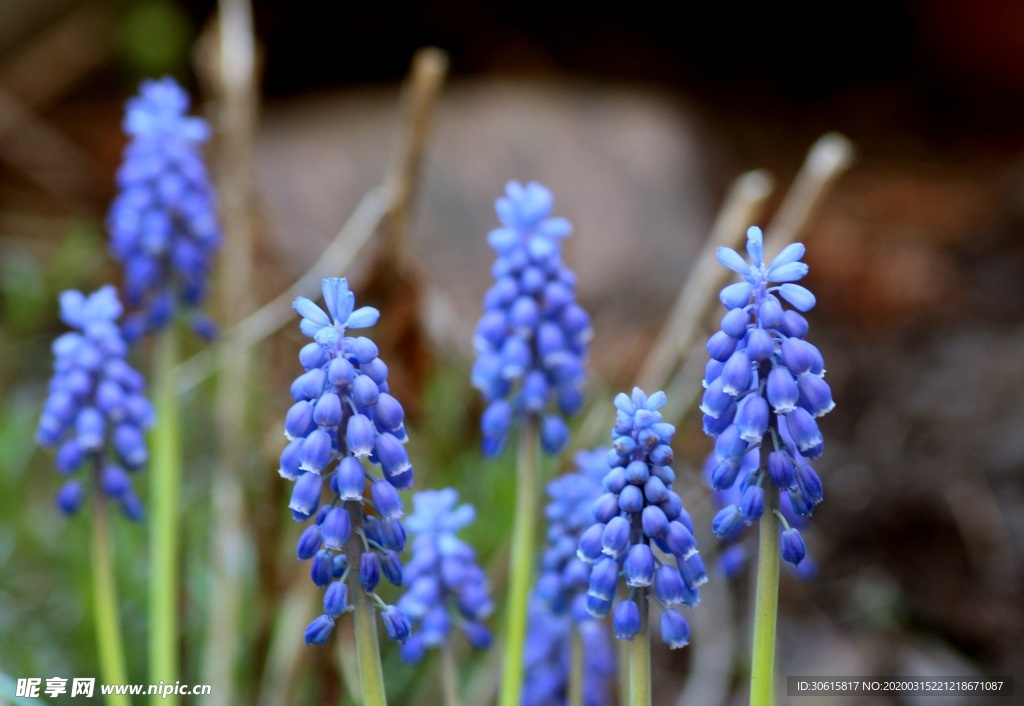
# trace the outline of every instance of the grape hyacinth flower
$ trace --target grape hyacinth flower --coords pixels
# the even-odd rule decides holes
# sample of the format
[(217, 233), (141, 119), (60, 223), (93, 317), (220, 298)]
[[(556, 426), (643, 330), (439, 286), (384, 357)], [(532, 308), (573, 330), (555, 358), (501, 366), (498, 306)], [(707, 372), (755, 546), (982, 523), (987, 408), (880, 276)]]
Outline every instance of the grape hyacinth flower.
[[(684, 618), (672, 607), (681, 604), (692, 608), (699, 600), (699, 586), (708, 580), (692, 532), (692, 522), (679, 497), (672, 489), (675, 474), (671, 466), (673, 454), (670, 444), (675, 431), (673, 426), (663, 421), (658, 409), (666, 403), (665, 393), (657, 392), (649, 397), (640, 388), (634, 388), (631, 397), (621, 392), (615, 399), (617, 418), (612, 431), (613, 447), (607, 454), (608, 471), (603, 480), (604, 493), (593, 504), (594, 523), (581, 535), (577, 554), (584, 561), (593, 565), (587, 595), (587, 609), (595, 618), (612, 614), (616, 638), (632, 640), (641, 630), (640, 604), (652, 600), (662, 607), (661, 632), (663, 641), (674, 649), (687, 645), (689, 632)], [(620, 576), (629, 589), (629, 597), (616, 603), (615, 598)], [(656, 555), (652, 546), (673, 559), (666, 561)]]
[(573, 633), (577, 638), (585, 666), (582, 684), (585, 705), (596, 706), (608, 703), (614, 674), (614, 653), (611, 646), (611, 635), (604, 623), (593, 618), (586, 609), (586, 596), (591, 566), (577, 556), (576, 550), (582, 532), (593, 524), (593, 503), (602, 494), (602, 481), (608, 470), (606, 447), (589, 451), (579, 451), (575, 457), (576, 470), (553, 480), (547, 484), (548, 502), (546, 513), (549, 522), (546, 547), (542, 555), (540, 573), (532, 597), (526, 645), (523, 704), (565, 704), (571, 682), (570, 665)]
[(582, 601), (582, 614), (586, 616), (585, 599), (592, 565), (580, 559), (576, 552), (581, 535), (594, 523), (593, 505), (602, 492), (602, 481), (609, 470), (607, 460), (608, 449), (600, 447), (594, 450), (578, 452), (575, 457), (577, 470), (550, 481), (547, 486), (548, 501), (546, 513), (548, 519), (547, 544), (542, 555), (540, 574), (534, 591), (539, 600), (550, 608), (551, 612), (559, 615), (569, 612), (576, 602)]
[[(404, 412), (399, 402), (389, 393), (387, 365), (379, 358), (377, 346), (368, 338), (346, 336), (346, 330), (374, 326), (380, 315), (373, 307), (354, 308), (354, 296), (343, 278), (324, 279), (322, 287), (326, 312), (306, 297), (298, 297), (292, 305), (302, 317), (300, 329), (313, 340), (301, 349), (298, 357), (305, 371), (290, 386), (294, 403), (285, 416), (284, 432), (290, 442), (281, 454), (279, 473), (294, 483), (290, 504), (293, 519), (299, 523), (313, 519), (298, 540), (297, 559), (311, 562), (311, 579), (323, 592), (324, 613), (307, 627), (305, 642), (321, 645), (333, 631), (337, 617), (355, 608), (358, 633), (360, 604), (368, 611), (379, 610), (390, 640), (405, 642), (410, 626), (402, 612), (384, 603), (374, 592), (382, 577), (395, 586), (403, 583), (402, 565), (397, 554), (405, 549), (406, 531), (402, 522), (403, 506), (398, 491), (413, 486), (413, 470), (405, 449)], [(329, 490), (330, 502), (322, 504), (324, 490)]]
[(412, 540), (412, 558), (404, 570), (404, 585), (408, 587), (396, 606), (410, 619), (411, 635), (401, 648), (401, 656), (406, 663), (416, 663), (422, 659), (427, 649), (446, 645), (454, 627), (461, 629), (472, 646), (484, 650), (491, 645), (492, 634), (483, 622), (493, 610), (486, 574), (478, 565), (474, 549), (456, 536), (456, 532), (475, 521), (475, 508), (467, 504), (455, 507), (459, 495), (453, 488), (419, 492), (413, 497), (414, 513), (408, 516), (405, 523)]
[[(744, 543), (747, 526), (742, 522), (735, 522), (719, 537), (724, 544), (718, 559), (719, 570), (726, 578), (733, 579), (739, 576), (748, 559), (748, 551)], [(743, 496), (739, 482), (728, 489), (712, 490), (712, 495), (717, 508), (722, 509), (732, 506), (741, 509)], [(808, 518), (796, 513), (790, 500), (788, 494), (780, 494), (778, 509), (790, 528), (796, 530), (804, 528), (809, 522)], [(812, 580), (816, 575), (816, 564), (810, 557), (805, 555), (799, 565), (787, 564), (795, 576), (804, 581)], [(755, 447), (746, 452), (740, 467), (740, 477), (746, 477), (756, 470), (760, 459), (760, 449)], [(702, 475), (710, 488), (711, 474), (718, 462), (713, 452), (706, 457)]]
[(211, 133), (203, 119), (187, 115), (189, 96), (171, 77), (142, 82), (139, 95), (128, 100), (123, 128), (131, 138), (117, 175), (118, 195), (109, 212), (110, 254), (125, 268), (124, 301), (130, 312), (124, 323), (125, 335), (129, 341), (167, 326), (179, 305), (188, 311), (195, 331), (206, 337), (213, 336), (213, 323), (197, 309), (205, 298), (212, 257), (220, 247), (221, 235), (216, 215), (215, 198), (200, 149)]
[[(711, 526), (718, 537), (731, 536), (743, 525), (760, 522), (760, 529), (751, 674), (751, 705), (773, 703), (775, 632), (778, 596), (779, 558), (798, 567), (807, 553), (802, 537), (781, 512), (782, 497), (786, 497), (797, 514), (809, 517), (823, 496), (822, 483), (809, 462), (823, 454), (823, 438), (815, 420), (835, 407), (829, 387), (824, 381), (824, 361), (817, 348), (805, 340), (809, 325), (802, 315), (816, 304), (813, 294), (797, 283), (809, 270), (801, 260), (805, 246), (796, 242), (785, 247), (772, 261), (765, 265), (762, 231), (754, 226), (747, 231), (747, 261), (730, 248), (718, 248), (718, 262), (742, 276), (744, 280), (725, 287), (719, 296), (727, 311), (718, 330), (706, 343), (711, 359), (706, 368), (702, 405), (705, 432), (715, 438), (715, 465), (711, 472), (711, 487), (720, 491), (739, 485), (739, 501), (720, 509)], [(744, 458), (754, 449), (758, 460), (745, 471)], [(785, 301), (794, 309), (782, 308)]]
[(542, 600), (531, 601), (525, 653), (526, 657), (521, 706), (565, 706), (568, 702), (569, 683), (571, 668), (571, 638), (573, 629), (578, 631), (580, 641), (584, 647), (582, 693), (584, 706), (606, 706), (612, 703), (611, 688), (616, 669), (616, 657), (610, 633), (603, 621), (580, 618), (569, 613), (554, 614)]
[(568, 430), (564, 417), (578, 411), (582, 403), (584, 364), (591, 332), (590, 318), (575, 300), (575, 275), (562, 263), (561, 242), (573, 229), (567, 219), (550, 217), (553, 204), (552, 193), (539, 184), (511, 182), (506, 186), (506, 195), (495, 202), (502, 226), (490, 232), (488, 240), (499, 256), (492, 269), (495, 281), (484, 297), (484, 314), (477, 326), (474, 341), (478, 356), (472, 372), (472, 384), (480, 390), (487, 405), (481, 419), (483, 453), (490, 458), (500, 453), (513, 426), (520, 424), (515, 511), (509, 572), (508, 625), (500, 700), (501, 706), (520, 706), (523, 675), (523, 653), (536, 548), (534, 539), (539, 491), (538, 449), (552, 455), (558, 453), (568, 441)]
[(562, 262), (561, 241), (571, 233), (572, 225), (567, 219), (550, 217), (554, 200), (549, 190), (533, 181), (525, 186), (513, 181), (506, 186), (506, 195), (495, 202), (502, 226), (489, 233), (489, 243), (499, 256), (493, 267), (495, 282), (484, 297), (484, 314), (476, 329), (474, 341), (478, 356), (472, 375), (473, 384), (481, 391), (487, 405), (481, 420), (483, 454), (490, 457), (500, 454), (510, 429), (521, 418), (533, 419), (540, 430), (542, 447), (551, 455), (562, 449), (569, 438), (564, 417), (575, 413), (581, 407), (585, 360), (592, 332), (589, 316), (575, 300), (576, 275)]
[[(125, 516), (134, 520), (142, 519), (143, 507), (135, 493), (130, 475), (144, 466), (149, 457), (144, 432), (154, 421), (153, 409), (145, 396), (145, 379), (125, 361), (127, 348), (117, 321), (123, 311), (114, 287), (107, 285), (88, 296), (73, 290), (63, 292), (60, 297), (60, 317), (73, 331), (60, 335), (53, 344), (54, 372), (36, 433), (37, 441), (43, 446), (57, 449), (56, 464), (58, 472), (72, 477), (83, 465), (90, 467), (101, 492), (118, 502)], [(56, 504), (68, 516), (76, 512), (84, 499), (86, 483), (71, 477), (57, 493)]]
[[(790, 244), (766, 266), (763, 257), (762, 230), (753, 226), (747, 233), (748, 262), (730, 248), (718, 248), (718, 259), (724, 266), (742, 275), (744, 281), (724, 287), (719, 297), (727, 309), (720, 330), (710, 337), (707, 346), (711, 359), (707, 367), (702, 405), (705, 432), (715, 438), (715, 462), (710, 479), (713, 489), (723, 491), (738, 485), (739, 499), (721, 509), (713, 521), (713, 532), (723, 538), (779, 509), (784, 496), (798, 515), (809, 517), (823, 496), (821, 482), (809, 461), (822, 455), (823, 439), (815, 420), (834, 408), (830, 388), (823, 379), (825, 365), (818, 349), (804, 339), (809, 326), (802, 314), (815, 306), (814, 294), (796, 283), (808, 273), (807, 265), (801, 262), (805, 247), (799, 243)], [(798, 531), (783, 517), (781, 557), (795, 566), (805, 557), (804, 545)], [(760, 449), (756, 462), (744, 466), (744, 460), (752, 449)], [(795, 308), (784, 311), (782, 301)]]

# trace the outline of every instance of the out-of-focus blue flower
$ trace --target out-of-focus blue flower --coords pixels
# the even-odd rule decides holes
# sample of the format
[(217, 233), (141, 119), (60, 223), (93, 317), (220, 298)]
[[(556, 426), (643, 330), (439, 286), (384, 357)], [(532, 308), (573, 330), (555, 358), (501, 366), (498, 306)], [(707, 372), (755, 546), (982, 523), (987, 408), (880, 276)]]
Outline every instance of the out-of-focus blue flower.
[(542, 556), (540, 570), (535, 590), (536, 597), (547, 604), (554, 613), (561, 614), (570, 610), (576, 597), (586, 592), (590, 574), (590, 565), (579, 558), (576, 552), (582, 532), (594, 524), (593, 505), (602, 492), (602, 480), (608, 471), (607, 448), (599, 448), (592, 451), (580, 451), (575, 456), (577, 471), (560, 476), (547, 484), (549, 502), (545, 508), (548, 520), (547, 541)]
[[(306, 632), (306, 642), (319, 645), (331, 634), (336, 617), (349, 610), (349, 591), (365, 591), (376, 597), (374, 590), (382, 577), (395, 586), (405, 582), (402, 564), (396, 553), (403, 551), (406, 535), (402, 521), (403, 507), (398, 491), (413, 486), (413, 469), (403, 444), (407, 441), (401, 404), (389, 393), (386, 364), (378, 357), (378, 347), (368, 338), (346, 336), (347, 329), (373, 326), (380, 313), (371, 307), (356, 308), (345, 278), (323, 279), (322, 288), (326, 311), (307, 298), (298, 297), (293, 305), (302, 318), (300, 330), (314, 340), (299, 351), (299, 360), (305, 370), (290, 386), (294, 402), (285, 417), (284, 431), (289, 442), (280, 457), (279, 474), (294, 483), (290, 504), (293, 518), (300, 523), (315, 518), (299, 538), (296, 554), (300, 561), (311, 560), (311, 579), (324, 590), (324, 614), (312, 622)], [(409, 622), (399, 610), (375, 599), (390, 638), (403, 643), (409, 636)], [(346, 590), (339, 586), (349, 579), (349, 559), (344, 550), (354, 532), (362, 536), (363, 551)], [(328, 503), (321, 506), (325, 489), (330, 490)], [(357, 509), (354, 521), (349, 509)]]
[(591, 566), (577, 556), (576, 551), (582, 532), (594, 523), (593, 504), (602, 491), (602, 480), (608, 471), (607, 448), (599, 448), (592, 451), (580, 451), (575, 455), (576, 471), (556, 478), (547, 484), (548, 503), (546, 513), (548, 519), (547, 542), (542, 555), (540, 571), (531, 602), (525, 656), (523, 705), (565, 704), (569, 677), (569, 648), (572, 630), (579, 632), (586, 666), (584, 684), (585, 702), (594, 706), (610, 703), (611, 683), (614, 679), (614, 656), (607, 627), (586, 612), (586, 596)]
[[(718, 248), (719, 263), (743, 276), (743, 281), (724, 287), (719, 297), (727, 309), (720, 328), (707, 343), (711, 359), (705, 372), (703, 405), (705, 432), (716, 438), (710, 485), (719, 492), (736, 488), (739, 495), (729, 500), (714, 518), (713, 531), (726, 540), (737, 536), (743, 527), (759, 520), (766, 508), (783, 508), (788, 504), (798, 515), (809, 516), (823, 495), (821, 482), (809, 462), (823, 453), (823, 439), (815, 419), (829, 412), (834, 406), (829, 388), (824, 379), (824, 360), (816, 347), (804, 340), (809, 326), (802, 315), (816, 304), (812, 293), (795, 282), (807, 275), (808, 266), (800, 261), (805, 251), (801, 243), (790, 244), (768, 264), (764, 264), (762, 234), (755, 226), (747, 232), (747, 260), (730, 248)], [(803, 543), (796, 528), (783, 519), (786, 539), (782, 558), (796, 565), (804, 558)], [(785, 311), (783, 301), (794, 307)]]
[[(614, 611), (615, 635), (621, 639), (631, 639), (639, 629), (639, 607), (634, 600), (647, 600), (660, 605), (663, 613), (674, 612), (674, 605), (694, 606), (699, 600), (699, 587), (708, 579), (694, 539), (692, 521), (672, 487), (675, 475), (671, 467), (673, 452), (670, 444), (676, 428), (662, 420), (659, 410), (667, 400), (663, 392), (657, 392), (649, 397), (640, 388), (634, 388), (631, 396), (621, 393), (614, 400), (618, 415), (611, 434), (613, 446), (606, 456), (609, 468), (603, 480), (604, 493), (593, 504), (594, 524), (581, 535), (577, 549), (579, 558), (592, 565), (587, 596), (587, 609), (594, 617), (603, 617)], [(661, 637), (672, 648), (682, 647), (685, 621), (680, 613), (660, 622), (672, 632)], [(615, 605), (616, 591), (621, 576), (629, 590), (629, 596)], [(652, 548), (671, 558), (664, 561)]]
[(439, 646), (449, 639), (453, 627), (461, 628), (474, 648), (483, 649), (491, 644), (491, 632), (482, 622), (492, 613), (493, 607), (486, 575), (478, 565), (472, 548), (455, 534), (474, 521), (475, 509), (467, 503), (457, 507), (458, 495), (454, 489), (419, 492), (414, 497), (414, 512), (405, 521), (412, 539), (412, 558), (405, 569), (406, 591), (396, 605), (408, 618), (411, 625), (411, 636), (401, 649), (402, 658), (409, 663), (418, 662), (429, 648)]
[(558, 453), (569, 438), (564, 418), (576, 412), (582, 403), (581, 389), (585, 378), (584, 363), (592, 333), (589, 316), (575, 300), (576, 275), (562, 263), (561, 242), (573, 229), (568, 220), (549, 216), (554, 202), (550, 191), (538, 184), (508, 183), (505, 196), (498, 199), (495, 206), (502, 226), (490, 232), (489, 242), (499, 256), (493, 267), (495, 283), (484, 296), (484, 314), (477, 327), (474, 340), (478, 356), (472, 375), (473, 384), (481, 391), (488, 406), (481, 418), (483, 454), (491, 457), (500, 453), (511, 427), (525, 416), (537, 420), (543, 448), (550, 454)]
[[(60, 298), (60, 318), (73, 330), (58, 337), (53, 344), (54, 372), (36, 432), (37, 442), (44, 446), (57, 449), (56, 464), (59, 473), (74, 477), (83, 465), (104, 494), (118, 501), (125, 515), (134, 520), (142, 519), (142, 506), (133, 489), (130, 474), (139, 470), (149, 460), (144, 431), (152, 425), (155, 413), (145, 396), (145, 380), (124, 360), (127, 348), (117, 321), (123, 311), (115, 289), (108, 284), (87, 297), (78, 291), (64, 291)], [(61, 511), (73, 515), (84, 500), (85, 486), (79, 478), (71, 477), (57, 494), (56, 504)]]
[(206, 295), (211, 262), (221, 242), (214, 194), (201, 153), (201, 145), (209, 138), (209, 128), (203, 119), (188, 116), (189, 96), (172, 78), (144, 81), (138, 95), (128, 100), (123, 127), (131, 139), (117, 175), (118, 194), (108, 214), (111, 255), (124, 267), (124, 295), (129, 314), (124, 321), (125, 336), (129, 341), (167, 325), (180, 305), (189, 313), (195, 330), (203, 336), (213, 335), (214, 325), (198, 309)]
[(585, 706), (606, 706), (614, 702), (613, 691), (616, 669), (616, 658), (608, 625), (599, 620), (584, 620), (577, 622), (570, 613), (554, 614), (546, 603), (535, 596), (529, 607), (524, 666), (525, 670), (521, 702), (523, 706), (565, 706), (568, 701), (569, 679), (571, 667), (571, 634), (574, 629), (578, 631), (583, 649), (584, 668), (583, 673), (583, 699)]

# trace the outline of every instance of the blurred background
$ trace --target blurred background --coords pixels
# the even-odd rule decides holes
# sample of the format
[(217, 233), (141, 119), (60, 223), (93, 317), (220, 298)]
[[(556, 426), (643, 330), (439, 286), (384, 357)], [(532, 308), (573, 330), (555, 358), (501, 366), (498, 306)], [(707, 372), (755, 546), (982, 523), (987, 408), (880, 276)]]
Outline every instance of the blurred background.
[[(1014, 675), (1024, 662), (1024, 6), (1011, 0), (872, 0), (834, 5), (828, 18), (819, 6), (697, 4), (672, 21), (657, 8), (570, 2), (285, 3), (254, 2), (261, 107), (254, 148), (258, 202), (250, 312), (283, 291), (308, 269), (387, 169), (400, 124), (399, 86), (417, 47), (434, 44), (450, 54), (450, 76), (437, 105), (403, 251), (415, 265), (413, 281), (374, 262), (372, 242), (346, 272), (361, 303), (397, 313), (381, 350), (414, 417), (410, 434), (418, 487), (452, 484), (489, 516), (467, 537), (493, 567), (500, 596), (513, 485), (510, 459), (487, 463), (477, 454), (479, 399), (468, 383), (472, 334), (493, 258), (484, 236), (496, 223), (492, 205), (508, 179), (537, 180), (554, 190), (557, 214), (575, 222), (566, 257), (579, 276), (579, 297), (595, 318), (589, 405), (608, 405), (613, 392), (631, 387), (734, 178), (761, 167), (775, 176), (762, 225), (781, 201), (812, 143), (824, 132), (841, 131), (855, 144), (856, 162), (827, 193), (801, 231), (817, 299), (809, 337), (823, 351), (838, 409), (823, 422), (827, 453), (817, 465), (827, 495), (805, 535), (818, 572), (809, 580), (783, 574), (778, 666), (780, 675)], [(105, 217), (124, 140), (120, 127), (124, 101), (143, 78), (172, 74), (196, 95), (194, 110), (216, 122), (217, 106), (201, 77), (216, 3), (163, 0), (5, 0), (0, 11), (0, 567), (0, 671), (14, 677), (95, 675), (84, 518), (66, 521), (51, 506), (59, 483), (50, 454), (37, 452), (32, 437), (50, 370), (49, 342), (61, 331), (55, 297), (64, 288), (91, 290), (120, 276), (106, 254)], [(288, 486), (274, 472), (301, 333), (291, 324), (255, 346), (243, 453), (231, 463), (242, 482), (245, 526), (256, 551), (245, 554), (238, 703), (336, 703), (344, 692), (331, 650), (303, 647), (300, 630), (315, 614), (316, 593), (292, 552), (299, 530), (286, 516)], [(713, 571), (693, 644), (685, 652), (656, 652), (656, 704), (673, 704), (689, 688), (692, 703), (742, 703), (750, 571), (730, 582)], [(222, 470), (214, 455), (212, 385), (207, 381), (186, 393), (184, 677), (200, 682), (210, 577), (211, 478)], [(130, 672), (140, 682), (145, 671), (145, 529), (118, 521), (116, 529)], [(676, 438), (684, 499), (695, 514), (711, 512), (697, 470), (710, 445), (690, 413)], [(386, 666), (395, 703), (426, 703), (432, 666), (403, 671), (389, 647)], [(466, 654), (466, 689), (486, 703), (489, 657)], [(721, 657), (716, 685), (689, 678), (702, 649)], [(716, 542), (706, 527), (697, 536), (713, 570)], [(917, 703), (912, 696), (847, 703)], [(411, 296), (421, 314), (397, 314)], [(980, 699), (947, 696), (945, 703), (983, 703)]]

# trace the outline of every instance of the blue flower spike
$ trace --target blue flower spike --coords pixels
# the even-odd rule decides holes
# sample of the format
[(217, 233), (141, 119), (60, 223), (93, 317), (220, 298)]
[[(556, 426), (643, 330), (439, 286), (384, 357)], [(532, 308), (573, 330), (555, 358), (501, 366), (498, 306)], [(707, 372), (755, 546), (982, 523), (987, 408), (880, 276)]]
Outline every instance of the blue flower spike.
[(87, 485), (80, 479), (82, 467), (93, 477), (100, 491), (118, 503), (126, 517), (133, 520), (142, 519), (143, 508), (133, 489), (132, 475), (148, 462), (148, 452), (144, 433), (154, 422), (153, 410), (145, 395), (145, 379), (126, 362), (127, 346), (117, 322), (123, 310), (115, 289), (108, 285), (87, 296), (78, 291), (64, 291), (60, 297), (60, 318), (73, 330), (58, 337), (53, 343), (54, 371), (36, 432), (39, 445), (56, 450), (55, 462), (58, 472), (68, 478), (56, 497), (56, 505), (64, 514), (73, 515), (84, 501)]
[[(547, 539), (529, 609), (528, 631), (526, 641), (523, 704), (564, 703), (568, 694), (570, 674), (570, 648), (573, 631), (579, 635), (585, 667), (582, 686), (586, 703), (596, 706), (610, 703), (611, 685), (614, 678), (615, 664), (612, 636), (605, 622), (596, 619), (585, 609), (592, 564), (580, 558), (576, 553), (582, 534), (594, 524), (593, 504), (605, 493), (601, 482), (609, 471), (607, 460), (608, 449), (600, 447), (591, 451), (579, 451), (575, 457), (575, 471), (563, 475), (547, 483), (548, 503), (545, 510), (548, 521)], [(601, 532), (597, 531), (588, 543), (597, 543), (588, 552), (593, 558), (601, 554)]]
[(550, 191), (537, 183), (509, 182), (505, 195), (497, 200), (496, 209), (502, 226), (490, 232), (488, 240), (498, 257), (493, 267), (495, 282), (484, 296), (484, 311), (473, 340), (478, 354), (471, 381), (481, 392), (487, 405), (481, 420), (483, 453), (490, 458), (501, 453), (511, 427), (524, 418), (532, 418), (540, 431), (541, 443), (547, 454), (559, 453), (569, 439), (565, 418), (579, 410), (582, 403), (584, 365), (592, 332), (589, 315), (576, 303), (576, 276), (562, 261), (562, 241), (573, 231), (569, 220), (550, 216), (554, 202)]
[(823, 497), (821, 481), (809, 462), (823, 454), (823, 438), (816, 420), (834, 408), (831, 392), (825, 380), (823, 359), (817, 348), (805, 339), (809, 326), (802, 314), (815, 306), (814, 294), (797, 283), (808, 273), (802, 243), (791, 243), (766, 265), (763, 254), (763, 234), (756, 226), (747, 231), (747, 259), (728, 247), (717, 250), (720, 264), (742, 276), (742, 281), (725, 287), (719, 297), (727, 310), (720, 329), (708, 340), (708, 351), (714, 363), (708, 365), (702, 406), (705, 432), (716, 439), (714, 458), (709, 464), (709, 481), (724, 505), (714, 519), (713, 529), (717, 536), (731, 541), (747, 526), (758, 521), (770, 510), (782, 523), (780, 553), (783, 559), (796, 567), (806, 557), (803, 541), (793, 524), (801, 524), (795, 517), (808, 517)]
[[(578, 545), (578, 558), (592, 566), (587, 589), (587, 610), (597, 618), (612, 614), (616, 638), (632, 640), (641, 630), (639, 601), (652, 602), (661, 607), (662, 640), (673, 649), (684, 646), (685, 620), (675, 607), (680, 604), (692, 608), (699, 600), (699, 588), (707, 579), (694, 537), (692, 521), (672, 487), (675, 474), (670, 466), (673, 456), (671, 442), (676, 428), (662, 420), (659, 410), (667, 402), (664, 393), (656, 392), (648, 397), (640, 388), (634, 388), (631, 396), (621, 392), (614, 400), (618, 415), (611, 434), (613, 448), (605, 455), (606, 467), (602, 483), (604, 492), (593, 504), (594, 522), (581, 536)], [(620, 581), (628, 589), (627, 598), (616, 597)], [(599, 535), (600, 550), (594, 545)]]
[[(344, 278), (323, 279), (322, 288), (325, 309), (305, 297), (296, 298), (293, 307), (301, 317), (300, 330), (313, 341), (300, 349), (299, 360), (305, 370), (290, 386), (294, 403), (285, 418), (284, 431), (289, 443), (281, 454), (279, 474), (294, 483), (289, 507), (296, 522), (309, 523), (297, 542), (296, 557), (301, 561), (312, 560), (310, 574), (314, 583), (324, 590), (324, 614), (312, 621), (305, 634), (307, 644), (321, 644), (328, 639), (339, 616), (354, 609), (356, 591), (368, 594), (380, 615), (390, 640), (405, 642), (409, 636), (409, 620), (398, 607), (385, 604), (375, 592), (382, 580), (398, 586), (409, 580), (397, 553), (404, 548), (403, 504), (398, 491), (411, 488), (415, 475), (404, 448), (406, 438), (402, 405), (388, 392), (387, 367), (378, 356), (377, 346), (367, 337), (349, 335), (350, 331), (375, 325), (380, 313), (372, 307), (356, 308), (354, 296)], [(349, 556), (354, 539), (358, 538), (359, 557)]]
[(124, 269), (124, 300), (129, 313), (124, 322), (125, 338), (130, 341), (168, 326), (178, 308), (186, 311), (197, 334), (207, 338), (214, 336), (215, 326), (199, 309), (206, 297), (213, 257), (219, 249), (222, 237), (216, 214), (216, 200), (200, 149), (211, 133), (206, 121), (188, 115), (189, 95), (170, 77), (142, 82), (139, 94), (128, 101), (123, 126), (130, 139), (117, 175), (118, 194), (107, 216), (111, 255)]
[(449, 640), (454, 628), (459, 628), (474, 648), (481, 649), (488, 648), (493, 637), (484, 622), (493, 609), (487, 577), (478, 564), (474, 550), (457, 536), (458, 531), (470, 525), (475, 519), (475, 509), (467, 504), (457, 506), (458, 494), (453, 488), (419, 492), (413, 498), (414, 512), (405, 519), (412, 542), (412, 557), (404, 571), (403, 584), (408, 588), (396, 606), (410, 621), (410, 637), (401, 648), (401, 656), (406, 663), (418, 663), (430, 648), (440, 647)]

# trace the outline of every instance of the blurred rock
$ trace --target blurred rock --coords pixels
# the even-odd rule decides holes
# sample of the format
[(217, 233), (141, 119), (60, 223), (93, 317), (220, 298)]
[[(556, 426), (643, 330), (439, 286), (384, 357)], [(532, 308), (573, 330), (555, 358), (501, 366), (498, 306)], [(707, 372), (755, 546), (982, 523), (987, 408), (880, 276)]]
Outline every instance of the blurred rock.
[[(609, 372), (626, 370), (623, 357), (644, 347), (629, 335), (655, 332), (708, 229), (716, 202), (708, 178), (705, 139), (691, 117), (663, 92), (576, 82), (494, 80), (456, 83), (442, 97), (420, 200), (412, 224), (412, 243), (427, 280), (446, 294), (461, 320), (475, 323), (494, 257), (485, 235), (498, 224), (492, 206), (508, 180), (539, 181), (555, 192), (555, 213), (574, 221), (576, 232), (568, 242), (566, 259), (579, 276), (580, 298), (595, 318), (594, 365)], [(268, 107), (260, 147), (261, 180), (282, 257), (298, 272), (312, 261), (369, 188), (379, 183), (386, 165), (395, 126), (396, 96), (391, 90), (352, 91)]]

